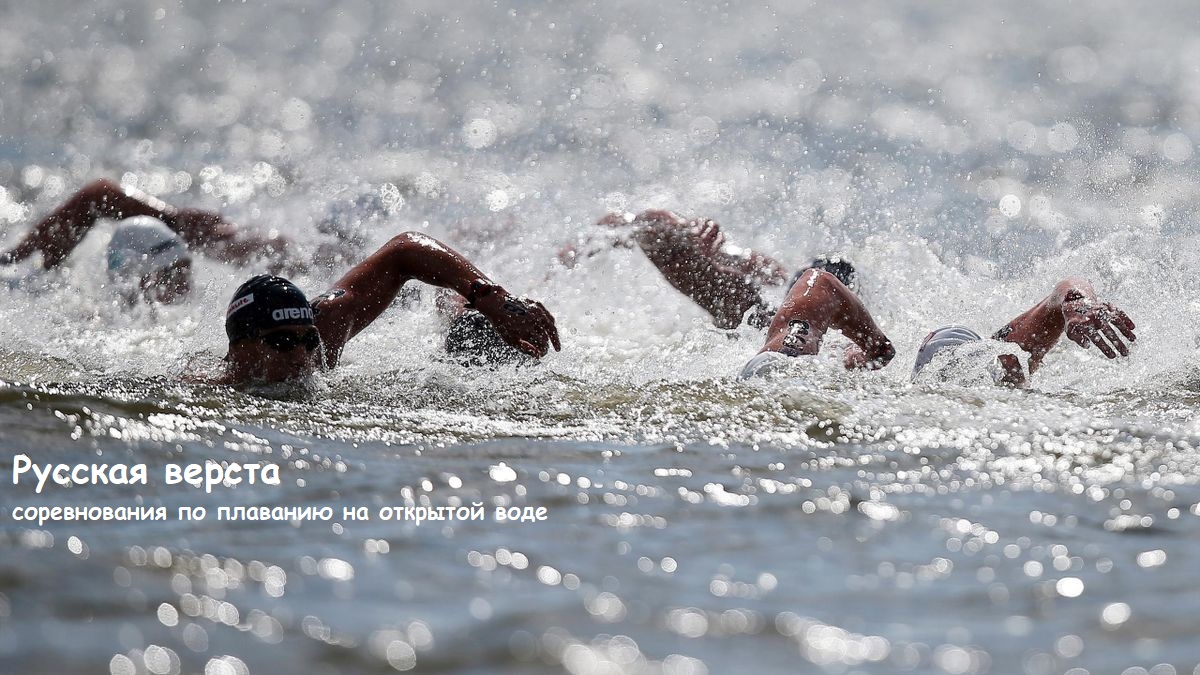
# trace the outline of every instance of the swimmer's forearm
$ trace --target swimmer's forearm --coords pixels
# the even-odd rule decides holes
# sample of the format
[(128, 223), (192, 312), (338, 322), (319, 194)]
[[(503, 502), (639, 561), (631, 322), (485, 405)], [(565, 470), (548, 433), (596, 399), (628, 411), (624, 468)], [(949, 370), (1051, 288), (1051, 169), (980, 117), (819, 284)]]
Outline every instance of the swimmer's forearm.
[(1011, 321), (993, 335), (994, 339), (1014, 343), (1031, 355), (1030, 364), (1031, 372), (1039, 366), (1041, 360), (1057, 343), (1065, 329), (1066, 322), (1062, 311), (1064, 303), (1081, 298), (1095, 300), (1097, 295), (1088, 280), (1078, 277), (1065, 278), (1057, 284), (1049, 295), (1037, 304)]
[(101, 179), (88, 184), (74, 194), (65, 202), (45, 217), (10, 251), (4, 257), (6, 262), (16, 262), (27, 258), (39, 250), (43, 255), (43, 265), (48, 269), (60, 265), (77, 246), (100, 218), (118, 219), (144, 215), (158, 218), (169, 224), (176, 211), (163, 202), (145, 194), (126, 190), (109, 180)]
[(473, 283), (495, 285), (488, 277), (463, 256), (438, 240), (420, 233), (407, 232), (396, 236), (339, 280), (335, 286), (358, 292), (361, 288), (394, 296), (407, 280), (411, 279), (452, 290), (464, 297), (470, 297)]
[(783, 285), (788, 279), (788, 275), (782, 264), (767, 255), (751, 250), (747, 250), (744, 255), (736, 255), (722, 254), (721, 257), (724, 264), (746, 276), (754, 279), (762, 284), (773, 285)]
[(221, 261), (241, 265), (248, 265), (262, 258), (270, 260), (270, 272), (294, 274), (307, 272), (308, 265), (292, 256), (291, 240), (280, 234), (261, 235), (240, 229), (217, 212), (202, 209), (186, 208), (174, 210), (173, 214), (163, 220), (187, 242), (189, 247), (202, 251), (207, 255)]
[(747, 311), (757, 306), (765, 306), (759, 287), (739, 271), (714, 263), (709, 264), (664, 266), (659, 268), (671, 284), (698, 304), (712, 316), (715, 324), (722, 328), (736, 328), (742, 321)]
[(407, 232), (396, 236), (346, 273), (334, 284), (327, 298), (321, 302), (316, 321), (328, 352), (336, 355), (348, 340), (372, 323), (390, 306), (406, 282), (411, 279), (452, 290), (465, 297), (470, 298), (473, 283), (477, 281), (493, 289), (498, 288), (480, 271), (465, 258), (437, 240), (419, 233)]
[(887, 365), (896, 356), (896, 351), (891, 341), (878, 326), (869, 312), (856, 295), (847, 291), (841, 294), (843, 310), (839, 315), (834, 326), (861, 349), (864, 359), (863, 363), (855, 363), (854, 368), (878, 369)]
[(690, 298), (708, 312), (720, 328), (735, 328), (740, 324), (746, 311), (763, 303), (758, 286), (740, 271), (724, 265), (697, 250), (693, 239), (688, 232), (675, 228), (673, 224), (646, 226), (638, 233), (637, 242), (649, 260), (656, 266), (671, 285)]

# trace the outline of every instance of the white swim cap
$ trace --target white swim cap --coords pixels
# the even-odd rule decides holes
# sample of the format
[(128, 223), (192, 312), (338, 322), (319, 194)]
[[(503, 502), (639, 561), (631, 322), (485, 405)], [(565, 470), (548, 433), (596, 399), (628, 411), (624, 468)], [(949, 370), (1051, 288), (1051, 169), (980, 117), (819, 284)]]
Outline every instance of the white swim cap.
[(135, 282), (182, 261), (191, 261), (191, 256), (183, 239), (160, 220), (149, 216), (137, 216), (121, 220), (117, 225), (107, 250), (107, 266), (110, 279), (117, 281)]
[(967, 343), (981, 341), (982, 337), (969, 328), (961, 325), (949, 325), (937, 329), (929, 334), (920, 346), (912, 374), (913, 378), (940, 352), (947, 349), (952, 349)]

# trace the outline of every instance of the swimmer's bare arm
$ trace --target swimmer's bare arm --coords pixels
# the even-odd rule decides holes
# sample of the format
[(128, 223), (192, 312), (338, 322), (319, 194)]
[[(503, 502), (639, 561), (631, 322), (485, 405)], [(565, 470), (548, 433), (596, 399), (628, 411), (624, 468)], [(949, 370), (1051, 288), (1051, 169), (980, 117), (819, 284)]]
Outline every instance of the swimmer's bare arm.
[(637, 235), (647, 226), (669, 230), (679, 230), (680, 236), (691, 236), (703, 254), (713, 258), (716, 264), (735, 271), (762, 284), (773, 285), (782, 285), (788, 278), (786, 269), (777, 261), (764, 254), (748, 249), (737, 255), (726, 253), (723, 249), (725, 238), (718, 224), (711, 220), (687, 220), (672, 212), (664, 210), (647, 210), (635, 217), (619, 213), (611, 213), (598, 220), (598, 225), (611, 228), (614, 232), (609, 236), (592, 236), (579, 243), (566, 246), (558, 252), (558, 261), (566, 267), (573, 268), (579, 260), (592, 257), (606, 250), (616, 248), (632, 248), (638, 244)]
[(753, 250), (748, 249), (738, 256), (722, 252), (717, 254), (720, 261), (727, 266), (740, 271), (744, 274), (754, 279), (761, 284), (768, 285), (780, 286), (788, 281), (788, 273), (781, 263), (766, 255)]
[(591, 235), (576, 243), (566, 245), (561, 248), (557, 255), (558, 262), (567, 268), (574, 268), (580, 260), (593, 257), (606, 250), (620, 248), (632, 248), (636, 245), (632, 237), (631, 221), (626, 219), (624, 214), (618, 213), (609, 213), (598, 221), (597, 225), (611, 228), (613, 232), (602, 235)]
[(308, 270), (308, 265), (293, 255), (290, 240), (281, 234), (262, 235), (239, 228), (216, 212), (201, 209), (169, 207), (171, 211), (163, 221), (182, 236), (190, 247), (201, 251), (215, 259), (244, 266), (265, 258), (272, 273), (300, 274)]
[(741, 273), (761, 284), (772, 285), (781, 285), (788, 281), (789, 276), (782, 264), (769, 256), (751, 249), (743, 249), (737, 254), (727, 252), (725, 235), (717, 222), (711, 219), (695, 219), (687, 220), (672, 212), (661, 210), (647, 210), (638, 215), (633, 222), (636, 225), (655, 224), (663, 224), (694, 237), (702, 253), (714, 259), (717, 264)]
[(536, 357), (545, 356), (551, 345), (558, 351), (561, 347), (554, 319), (540, 302), (517, 298), (495, 283), (463, 256), (437, 240), (419, 233), (408, 232), (398, 235), (345, 274), (317, 304), (316, 324), (324, 342), (328, 363), (335, 364), (345, 344), (379, 317), (410, 279), (453, 290), (470, 301), (470, 305), (489, 318), (500, 335), (512, 346)]
[[(188, 245), (224, 261), (245, 264), (265, 255), (276, 260), (283, 260), (288, 241), (281, 236), (265, 237), (242, 231), (216, 213), (199, 209), (178, 209), (138, 190), (127, 190), (109, 180), (101, 179), (86, 185), (44, 218), (12, 249), (0, 256), (0, 264), (20, 262), (40, 250), (45, 268), (50, 269), (62, 264), (100, 218), (121, 219), (136, 216), (150, 216), (159, 219), (184, 238)], [(280, 269), (293, 266), (280, 264)]]
[(1131, 342), (1136, 340), (1134, 323), (1124, 312), (1108, 303), (1099, 302), (1093, 288), (1087, 280), (1078, 277), (1061, 280), (1046, 298), (1013, 320), (994, 334), (992, 338), (1014, 343), (1030, 354), (1029, 369), (1031, 373), (1039, 367), (1045, 356), (1065, 332), (1069, 339), (1086, 348), (1093, 344), (1109, 359), (1128, 355), (1129, 351), (1121, 336)]
[(685, 220), (673, 213), (665, 211), (646, 211), (633, 222), (639, 226), (635, 240), (649, 259), (672, 285), (712, 315), (714, 323), (720, 328), (736, 328), (750, 309), (757, 309), (750, 317), (751, 325), (766, 326), (766, 303), (761, 299), (759, 283), (743, 269), (731, 267), (717, 255), (724, 241), (718, 225), (712, 221), (695, 222)]
[(833, 328), (838, 330), (856, 344), (846, 350), (844, 364), (847, 369), (878, 369), (888, 364), (895, 355), (895, 349), (885, 334), (881, 331), (860, 299), (831, 274), (821, 270), (812, 269), (806, 272), (793, 287), (771, 323), (767, 339), (762, 351), (776, 351), (791, 355), (817, 355), (826, 330)]

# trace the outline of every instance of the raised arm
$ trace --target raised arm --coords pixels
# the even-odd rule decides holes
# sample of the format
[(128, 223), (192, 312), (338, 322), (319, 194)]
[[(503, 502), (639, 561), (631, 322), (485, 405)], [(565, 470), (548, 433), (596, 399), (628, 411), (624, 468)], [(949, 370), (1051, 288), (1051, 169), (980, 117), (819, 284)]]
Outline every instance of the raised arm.
[(1095, 291), (1087, 280), (1080, 278), (1067, 278), (1057, 284), (1049, 296), (1010, 322), (994, 334), (992, 338), (1014, 343), (1030, 354), (1029, 367), (1031, 373), (1039, 367), (1042, 360), (1065, 332), (1069, 339), (1086, 348), (1093, 344), (1109, 359), (1128, 355), (1129, 351), (1121, 336), (1132, 342), (1136, 339), (1134, 322), (1121, 310), (1098, 300)]
[(669, 211), (647, 211), (639, 215), (632, 224), (638, 226), (634, 240), (672, 286), (690, 298), (713, 316), (714, 324), (722, 328), (735, 328), (741, 323), (748, 310), (757, 309), (750, 317), (751, 324), (765, 326), (768, 313), (760, 292), (759, 272), (747, 268), (748, 262), (731, 267), (727, 256), (720, 253), (725, 237), (715, 221), (688, 221)]
[(297, 265), (285, 264), (287, 241), (283, 236), (265, 237), (242, 231), (215, 212), (197, 209), (179, 209), (143, 192), (123, 188), (109, 180), (101, 179), (88, 184), (36, 224), (14, 248), (0, 255), (0, 264), (19, 262), (40, 251), (47, 270), (60, 265), (78, 245), (100, 218), (121, 219), (136, 216), (150, 216), (160, 220), (183, 237), (190, 247), (224, 261), (245, 264), (264, 256), (275, 260), (275, 271), (285, 268), (295, 270)]
[(782, 285), (788, 281), (789, 277), (788, 273), (781, 263), (766, 255), (750, 249), (745, 249), (736, 254), (722, 251), (717, 254), (719, 261), (728, 267), (737, 270), (760, 283), (766, 285)]
[(830, 328), (837, 329), (856, 344), (845, 353), (844, 365), (848, 369), (878, 369), (888, 364), (895, 355), (895, 349), (885, 334), (881, 331), (860, 299), (833, 275), (822, 270), (810, 269), (795, 284), (771, 322), (767, 339), (762, 351), (776, 351), (792, 356), (818, 354), (825, 332)]
[(336, 363), (345, 344), (379, 317), (396, 297), (405, 283), (411, 279), (452, 290), (467, 299), (469, 307), (477, 309), (488, 318), (507, 343), (535, 357), (545, 356), (551, 344), (558, 351), (561, 347), (554, 319), (541, 303), (513, 296), (486, 276), (467, 259), (437, 240), (419, 233), (408, 232), (398, 235), (353, 268), (334, 284), (331, 290), (314, 301), (315, 321), (325, 345), (329, 365)]

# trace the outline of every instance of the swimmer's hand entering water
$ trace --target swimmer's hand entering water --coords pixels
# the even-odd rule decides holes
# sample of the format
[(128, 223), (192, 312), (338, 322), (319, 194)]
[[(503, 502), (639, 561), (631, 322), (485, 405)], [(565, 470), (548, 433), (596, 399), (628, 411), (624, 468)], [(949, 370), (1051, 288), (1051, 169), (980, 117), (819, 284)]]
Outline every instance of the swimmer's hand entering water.
[(1121, 336), (1133, 343), (1136, 339), (1134, 332), (1135, 324), (1124, 312), (1108, 303), (1096, 302), (1086, 298), (1080, 297), (1063, 303), (1062, 312), (1066, 326), (1066, 334), (1069, 339), (1085, 348), (1094, 345), (1109, 359), (1129, 355), (1129, 349), (1122, 340)]
[(1024, 371), (1017, 356), (1010, 354), (1002, 354), (996, 357), (996, 371), (994, 375), (996, 383), (1006, 385), (1018, 387), (1026, 383), (1026, 379)]
[(874, 345), (871, 357), (864, 352), (863, 348), (856, 344), (847, 346), (843, 355), (843, 364), (846, 370), (878, 370), (887, 365), (895, 357), (895, 349), (888, 340), (881, 343), (871, 343)]
[(477, 282), (472, 284), (468, 307), (477, 309), (489, 319), (499, 335), (509, 344), (532, 356), (539, 358), (548, 354), (551, 344), (556, 351), (561, 351), (561, 345), (554, 318), (540, 302), (525, 298), (519, 298), (510, 294), (498, 285)]
[(1083, 278), (1068, 278), (1059, 282), (1049, 296), (1010, 322), (993, 335), (994, 339), (1015, 343), (1030, 354), (1029, 373), (1035, 372), (1043, 359), (1065, 332), (1069, 339), (1086, 348), (1094, 344), (1109, 359), (1130, 354), (1128, 348), (1117, 332), (1130, 342), (1136, 341), (1134, 322), (1122, 311), (1108, 303), (1100, 302), (1090, 283)]

